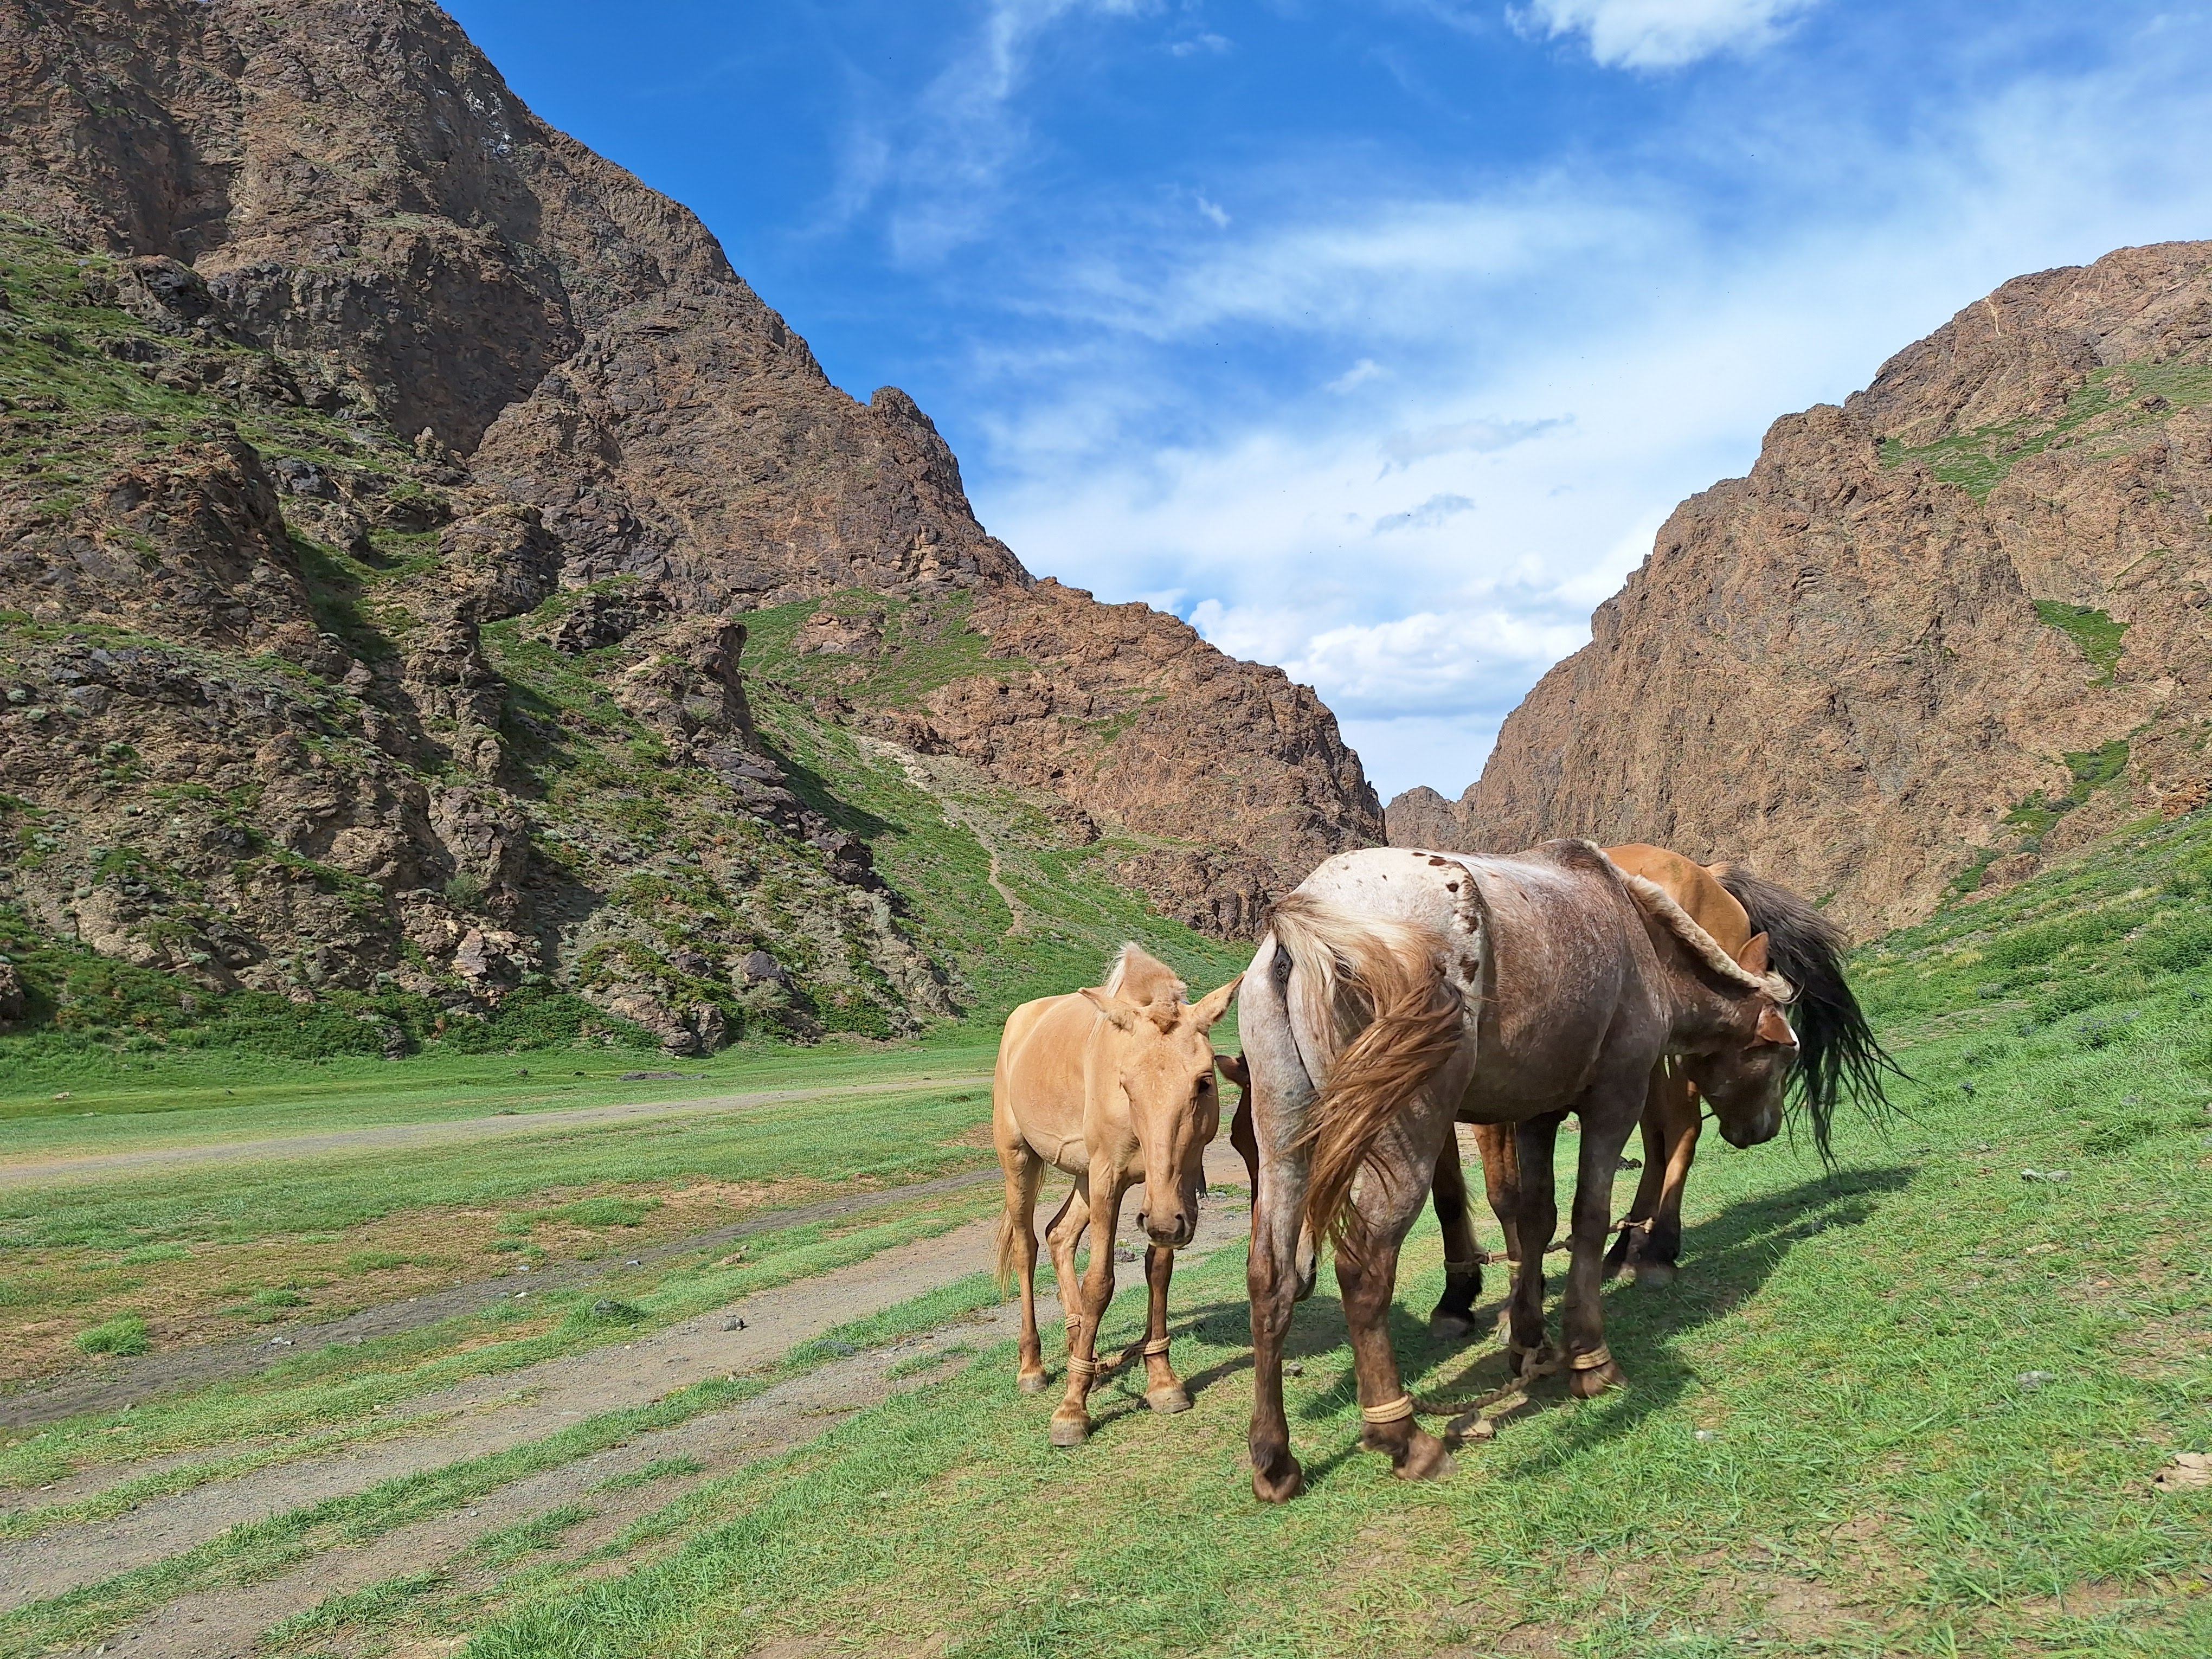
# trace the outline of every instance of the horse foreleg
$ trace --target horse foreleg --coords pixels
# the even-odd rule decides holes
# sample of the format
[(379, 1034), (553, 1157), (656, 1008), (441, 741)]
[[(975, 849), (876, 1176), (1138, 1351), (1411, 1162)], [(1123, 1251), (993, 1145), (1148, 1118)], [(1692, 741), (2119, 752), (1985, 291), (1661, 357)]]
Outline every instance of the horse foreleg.
[(1587, 1398), (1626, 1381), (1606, 1346), (1601, 1291), (1604, 1277), (1603, 1255), (1612, 1214), (1612, 1189), (1620, 1154), (1638, 1115), (1642, 1091), (1640, 1081), (1627, 1087), (1593, 1091), (1578, 1112), (1581, 1122), (1577, 1184), (1571, 1219), (1571, 1255), (1562, 1310), (1562, 1333), (1571, 1392)]
[(1524, 1376), (1548, 1365), (1556, 1357), (1548, 1342), (1544, 1309), (1543, 1257), (1558, 1224), (1553, 1165), (1556, 1133), (1565, 1114), (1556, 1113), (1521, 1123), (1513, 1131), (1513, 1237), (1517, 1258), (1508, 1313), (1509, 1351)]
[(1439, 1340), (1462, 1340), (1474, 1329), (1474, 1307), (1482, 1290), (1481, 1254), (1474, 1228), (1456, 1132), (1448, 1132), (1436, 1166), (1433, 1201), (1443, 1236), (1446, 1280), (1443, 1292), (1429, 1319), (1430, 1335)]
[(1086, 1401), (1099, 1365), (1096, 1357), (1097, 1335), (1115, 1293), (1115, 1237), (1126, 1185), (1119, 1170), (1115, 1170), (1103, 1193), (1094, 1185), (1090, 1196), (1091, 1259), (1079, 1285), (1067, 1364), (1067, 1391), (1051, 1419), (1050, 1438), (1054, 1446), (1073, 1447), (1088, 1439), (1091, 1424)]
[(1168, 1295), (1176, 1255), (1174, 1249), (1152, 1244), (1147, 1248), (1146, 1264), (1148, 1296), (1146, 1336), (1144, 1354), (1147, 1372), (1146, 1403), (1155, 1413), (1173, 1413), (1190, 1409), (1191, 1401), (1169, 1359)]
[(1079, 1178), (1046, 1231), (1046, 1244), (1052, 1259), (1065, 1326), (1064, 1350), (1071, 1352), (1080, 1301), (1080, 1283), (1076, 1267), (1077, 1251), (1090, 1215), (1086, 1180)]
[(1355, 1200), (1358, 1225), (1337, 1250), (1336, 1274), (1353, 1353), (1363, 1421), (1362, 1445), (1389, 1455), (1397, 1474), (1410, 1479), (1438, 1477), (1451, 1471), (1451, 1458), (1441, 1441), (1418, 1425), (1413, 1399), (1405, 1389), (1388, 1326), (1401, 1243), (1423, 1205), (1424, 1188), (1452, 1133), (1450, 1116), (1423, 1102), (1383, 1141), (1363, 1177)]

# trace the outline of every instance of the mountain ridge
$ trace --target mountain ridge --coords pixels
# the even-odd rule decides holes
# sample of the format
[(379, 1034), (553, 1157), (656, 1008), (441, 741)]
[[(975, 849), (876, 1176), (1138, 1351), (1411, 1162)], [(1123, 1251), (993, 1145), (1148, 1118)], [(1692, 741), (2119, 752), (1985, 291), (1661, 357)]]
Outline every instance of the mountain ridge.
[(1736, 858), (1814, 896), (1862, 934), (1917, 921), (1948, 901), (2012, 884), (2137, 815), (2189, 811), (2212, 794), (2212, 645), (2205, 629), (2212, 528), (2212, 241), (2121, 249), (2093, 264), (2014, 278), (1888, 361), (1864, 392), (1775, 422), (1751, 472), (1692, 496), (1668, 518), (1644, 565), (1594, 614), (1592, 642), (1549, 671), (1505, 721), (1481, 778), (1457, 801), (1409, 790), (1388, 807), (1391, 842), (1493, 851), (1564, 834), (1668, 844), (1706, 860)]
[[(1226, 658), (1177, 621), (1037, 580), (975, 520), (953, 453), (911, 398), (888, 386), (861, 404), (829, 383), (804, 340), (740, 278), (697, 217), (532, 116), (447, 15), (419, 0), (94, 0), (65, 8), (0, 0), (0, 208), (9, 309), (0, 318), (1, 815), (17, 854), (4, 892), (23, 927), (217, 994), (386, 999), (361, 1018), (401, 1044), (422, 1024), (408, 997), (459, 1019), (515, 1000), (573, 994), (686, 1052), (748, 1030), (904, 1031), (1010, 985), (987, 940), (911, 884), (969, 878), (958, 859), (884, 875), (878, 848), (922, 847), (938, 832), (851, 806), (860, 797), (934, 815), (930, 799), (881, 784), (878, 760), (838, 733), (961, 758), (1044, 858), (1073, 858), (1059, 932), (1021, 945), (1060, 977), (1133, 914), (1121, 888), (1145, 896), (1164, 941), (1235, 935), (1322, 856), (1382, 837), (1381, 806), (1325, 707), (1275, 669)], [(793, 605), (814, 607), (771, 681), (755, 673), (748, 628)], [(33, 995), (23, 1018), (61, 1018), (58, 982)], [(191, 989), (149, 995), (172, 1022)]]

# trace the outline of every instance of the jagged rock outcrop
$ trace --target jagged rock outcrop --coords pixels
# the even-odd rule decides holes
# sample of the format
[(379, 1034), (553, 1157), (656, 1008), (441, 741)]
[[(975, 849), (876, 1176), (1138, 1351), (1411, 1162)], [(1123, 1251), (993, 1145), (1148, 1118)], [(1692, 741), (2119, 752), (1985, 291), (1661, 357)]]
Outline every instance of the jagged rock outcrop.
[[(6, 895), (46, 925), (221, 985), (287, 991), (394, 982), (480, 1003), (548, 975), (690, 1048), (726, 1033), (702, 1008), (877, 1030), (946, 1009), (945, 975), (907, 935), (866, 841), (793, 781), (753, 728), (738, 659), (748, 612), (860, 590), (940, 610), (988, 641), (988, 659), (905, 709), (848, 708), (841, 718), (976, 759), (1006, 785), (1046, 789), (1147, 845), (1122, 873), (1176, 915), (1233, 936), (1320, 856), (1382, 835), (1380, 810), (1326, 708), (1274, 670), (1231, 661), (1173, 619), (1038, 582), (975, 520), (951, 449), (905, 393), (847, 398), (693, 216), (531, 115), (444, 12), (419, 0), (0, 0), (0, 208), (21, 293), (61, 393), (0, 385), (0, 447), (21, 464), (0, 487), (0, 617), (9, 703), (0, 775), (37, 853)], [(159, 854), (135, 788), (159, 787), (190, 856)], [(168, 872), (135, 896), (97, 872), (121, 849)], [(748, 977), (732, 966), (766, 953), (780, 974)], [(827, 649), (872, 650), (866, 627)]]
[(1593, 642), (1550, 672), (1505, 723), (1483, 778), (1456, 804), (1421, 790), (1390, 804), (1393, 842), (1497, 849), (1565, 834), (1662, 842), (1705, 858), (1736, 857), (1830, 902), (1833, 914), (1863, 933), (1924, 916), (1947, 893), (2016, 878), (2134, 813), (2193, 809), (2212, 792), (2204, 737), (2212, 712), (2212, 242), (2125, 249), (2089, 265), (2018, 278), (1890, 361), (1865, 392), (1775, 422), (1753, 471), (1684, 502), (1658, 534), (1650, 558), (1593, 617)]

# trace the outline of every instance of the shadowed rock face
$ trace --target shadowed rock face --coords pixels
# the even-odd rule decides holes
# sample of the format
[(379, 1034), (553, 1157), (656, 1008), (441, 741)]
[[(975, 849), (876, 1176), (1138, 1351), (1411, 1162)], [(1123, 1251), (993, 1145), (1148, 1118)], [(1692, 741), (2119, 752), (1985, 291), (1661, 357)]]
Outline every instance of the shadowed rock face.
[[(0, 0), (0, 208), (104, 260), (80, 302), (132, 318), (141, 333), (101, 344), (160, 387), (222, 398), (242, 420), (321, 418), (322, 455), (258, 452), (219, 420), (181, 447), (153, 419), (105, 445), (105, 475), (61, 516), (45, 496), (0, 490), (0, 600), (47, 629), (80, 620), (132, 635), (106, 730), (8, 775), (24, 799), (76, 814), (83, 841), (113, 846), (138, 832), (58, 793), (131, 727), (134, 688), (175, 678), (164, 646), (282, 659), (327, 688), (201, 665), (193, 713), (149, 724), (145, 763), (239, 790), (298, 755), (359, 744), (274, 839), (384, 888), (386, 913), (361, 899), (341, 930), (295, 882), (282, 917), (243, 887), (217, 894), (235, 910), (236, 947), (131, 945), (134, 958), (259, 985), (311, 928), (331, 932), (308, 982), (352, 986), (376, 973), (492, 987), (592, 955), (609, 1006), (637, 996), (659, 939), (594, 908), (624, 861), (666, 863), (649, 838), (594, 842), (594, 883), (551, 885), (529, 849), (513, 744), (559, 749), (562, 725), (518, 698), (480, 632), (507, 618), (605, 684), (612, 703), (749, 816), (813, 853), (824, 885), (805, 924), (921, 1012), (942, 1011), (943, 989), (902, 937), (865, 848), (798, 800), (751, 730), (736, 659), (747, 611), (860, 588), (932, 604), (956, 598), (1013, 672), (940, 684), (909, 711), (847, 714), (905, 742), (970, 757), (1006, 783), (1047, 790), (1158, 845), (1122, 872), (1173, 915), (1232, 937), (1322, 857), (1382, 837), (1380, 806), (1326, 708), (1275, 670), (1228, 659), (1172, 618), (1038, 582), (975, 520), (954, 455), (923, 411), (893, 387), (862, 404), (830, 384), (803, 341), (741, 280), (697, 218), (533, 117), (443, 12), (413, 0)], [(377, 592), (385, 642), (338, 637), (295, 537), (401, 573)], [(81, 673), (82, 647), (47, 644), (23, 661), (24, 697), (45, 708), (46, 675)], [(57, 927), (69, 910), (64, 836), (45, 899), (34, 882), (18, 897)], [(665, 994), (672, 1043), (708, 1041)], [(438, 896), (459, 875), (490, 927)], [(566, 592), (574, 604), (540, 624), (531, 613)], [(488, 852), (462, 823), (501, 825)]]
[(1735, 858), (1815, 896), (1862, 933), (1923, 917), (1949, 891), (2002, 884), (2141, 811), (2191, 810), (2212, 792), (2212, 765), (2202, 748), (2212, 699), (2207, 600), (2212, 556), (2212, 242), (2121, 250), (2090, 265), (2017, 278), (1890, 361), (1864, 392), (1775, 422), (1749, 477), (1722, 483), (1676, 509), (1644, 566), (1593, 616), (1593, 642), (1549, 672), (1505, 723), (1483, 778), (1456, 804), (1420, 789), (1390, 803), (1391, 842), (1492, 850), (1565, 834), (1667, 844), (1704, 859)]

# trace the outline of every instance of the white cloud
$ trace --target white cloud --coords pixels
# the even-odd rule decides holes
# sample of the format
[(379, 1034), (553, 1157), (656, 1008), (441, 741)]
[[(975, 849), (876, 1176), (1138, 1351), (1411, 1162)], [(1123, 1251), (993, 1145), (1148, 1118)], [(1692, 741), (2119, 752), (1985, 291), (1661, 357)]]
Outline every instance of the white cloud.
[(1189, 57), (1200, 52), (1222, 53), (1230, 50), (1232, 44), (1229, 40), (1217, 33), (1204, 31), (1195, 36), (1175, 42), (1169, 48), (1171, 55), (1180, 58)]
[(1787, 24), (1813, 8), (1819, 0), (1532, 0), (1526, 9), (1508, 13), (1518, 27), (1553, 36), (1586, 34), (1593, 58), (1603, 66), (1638, 69), (1677, 68), (1720, 52), (1754, 50), (1770, 44)]
[(1201, 192), (1195, 194), (1195, 204), (1198, 212), (1218, 228), (1226, 229), (1232, 223), (1231, 217), (1223, 207), (1209, 199)]
[(1387, 376), (1388, 373), (1371, 358), (1362, 357), (1342, 374), (1325, 383), (1326, 390), (1340, 396), (1348, 393), (1366, 382)]
[(1001, 337), (976, 368), (986, 441), (963, 445), (980, 514), (1028, 563), (1116, 599), (1157, 593), (1234, 653), (1283, 664), (1335, 707), (1385, 795), (1421, 781), (1455, 791), (1472, 777), (1498, 720), (1549, 663), (1587, 638), (1587, 615), (1648, 552), (1656, 526), (1682, 497), (1748, 468), (1771, 420), (1865, 385), (1882, 360), (2010, 276), (2212, 228), (2212, 179), (2170, 135), (2212, 125), (2212, 92), (2185, 68), (2203, 58), (2176, 36), (2097, 74), (2019, 81), (1899, 128), (1796, 100), (1737, 119), (1717, 143), (1788, 159), (1771, 176), (1731, 175), (1729, 211), (1717, 216), (1638, 157), (1415, 193), (1241, 180), (1234, 232), (1192, 239), (1185, 200), (1082, 245), (1079, 260), (1023, 272), (1018, 339)]

